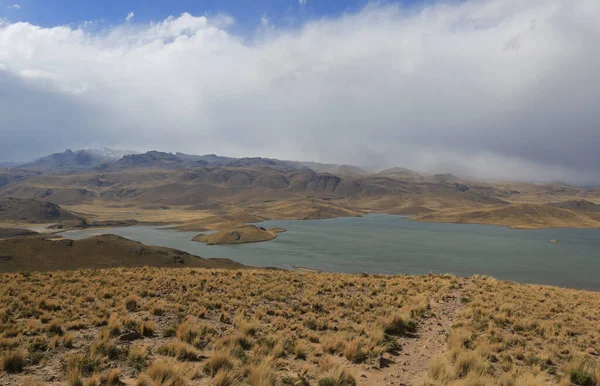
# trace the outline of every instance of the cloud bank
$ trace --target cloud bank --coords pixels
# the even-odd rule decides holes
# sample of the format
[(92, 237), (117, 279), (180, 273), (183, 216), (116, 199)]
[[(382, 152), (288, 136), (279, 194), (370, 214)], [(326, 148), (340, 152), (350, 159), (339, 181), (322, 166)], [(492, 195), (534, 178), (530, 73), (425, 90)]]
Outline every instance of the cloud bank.
[(231, 33), (234, 20), (225, 16), (211, 17), (184, 15), (145, 25), (130, 22), (100, 31), (88, 31), (85, 26), (44, 28), (26, 23), (0, 22), (0, 161), (20, 160), (69, 147), (110, 146), (141, 150), (151, 149), (244, 156), (261, 156), (365, 165), (402, 166), (425, 171), (448, 171), (471, 177), (522, 180), (560, 180), (584, 184), (600, 183), (600, 71), (600, 3), (596, 0), (491, 0), (433, 4), (423, 8), (371, 5), (356, 13), (309, 22), (295, 30), (259, 25), (255, 36), (245, 37)]

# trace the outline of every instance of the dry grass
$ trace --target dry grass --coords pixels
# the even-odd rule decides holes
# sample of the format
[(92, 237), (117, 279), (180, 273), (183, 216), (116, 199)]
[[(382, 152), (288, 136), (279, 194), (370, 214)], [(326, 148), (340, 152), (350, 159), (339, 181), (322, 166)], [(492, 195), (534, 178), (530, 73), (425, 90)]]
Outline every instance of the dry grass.
[(464, 301), (466, 305), (448, 337), (448, 348), (446, 354), (431, 360), (426, 385), (466, 385), (478, 384), (507, 386), (526, 385), (583, 385), (594, 386), (600, 384), (600, 293), (531, 285), (521, 285), (485, 277), (478, 277), (473, 280), (476, 288)]
[[(440, 299), (462, 281), (453, 277), (426, 276), (422, 277), (301, 273), (278, 271), (179, 269), (144, 268), (134, 269), (86, 270), (66, 272), (7, 274), (0, 276), (0, 345), (7, 353), (3, 362), (11, 372), (24, 370), (33, 379), (41, 380), (44, 372), (32, 364), (41, 362), (67, 384), (98, 384), (109, 370), (119, 370), (120, 377), (136, 378), (139, 384), (181, 384), (207, 378), (211, 383), (225, 385), (245, 382), (251, 385), (298, 384), (319, 384), (349, 385), (356, 381), (353, 374), (361, 366), (377, 365), (379, 356), (385, 351), (398, 348), (397, 338), (416, 331), (418, 321), (426, 312), (429, 298)], [(330, 366), (319, 365), (320, 359), (327, 354), (338, 355), (343, 362)]]
[(140, 385), (179, 385), (195, 383), (217, 385), (297, 385), (342, 386), (368, 383), (369, 379), (359, 376), (379, 366), (381, 356), (402, 352), (402, 341), (419, 339), (421, 319), (437, 317), (428, 305), (438, 303), (457, 288), (463, 288), (462, 309), (447, 337), (447, 351), (430, 361), (426, 385), (597, 385), (599, 378), (600, 329), (600, 294), (548, 287), (519, 285), (487, 278), (461, 279), (447, 275), (418, 277), (305, 273), (259, 270), (160, 269), (142, 268), (0, 275), (0, 383), (41, 383), (49, 372), (62, 382), (73, 385), (115, 384), (126, 379)]

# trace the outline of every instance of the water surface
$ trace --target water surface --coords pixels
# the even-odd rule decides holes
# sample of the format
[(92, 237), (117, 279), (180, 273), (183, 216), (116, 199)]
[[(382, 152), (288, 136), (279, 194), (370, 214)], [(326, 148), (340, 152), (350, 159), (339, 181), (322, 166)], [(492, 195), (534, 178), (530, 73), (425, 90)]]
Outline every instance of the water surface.
[[(206, 258), (213, 257), (228, 258), (247, 265), (285, 268), (302, 267), (327, 271), (350, 273), (403, 273), (410, 274), (449, 273), (461, 276), (483, 274), (524, 283), (548, 284), (567, 287), (600, 290), (600, 229), (567, 229), (515, 230), (504, 227), (485, 225), (426, 223), (418, 222), (399, 216), (380, 214), (372, 214), (359, 218), (342, 218), (322, 220), (278, 220), (261, 223), (264, 227), (281, 227), (289, 230), (272, 241), (252, 244), (213, 246), (191, 241), (198, 232), (185, 232), (142, 226), (68, 232), (63, 236), (78, 239), (101, 233), (112, 233), (150, 245), (175, 248)], [(551, 239), (558, 239), (561, 243), (550, 243)]]

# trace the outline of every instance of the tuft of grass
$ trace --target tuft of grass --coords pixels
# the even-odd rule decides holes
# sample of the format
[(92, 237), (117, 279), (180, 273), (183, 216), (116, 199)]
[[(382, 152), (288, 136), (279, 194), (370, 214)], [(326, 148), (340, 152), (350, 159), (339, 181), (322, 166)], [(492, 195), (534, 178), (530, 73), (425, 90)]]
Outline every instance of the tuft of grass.
[(233, 361), (230, 354), (227, 352), (215, 352), (208, 360), (205, 366), (205, 372), (211, 376), (211, 377), (215, 377), (220, 370), (225, 369), (233, 369)]
[(343, 356), (350, 361), (356, 363), (360, 363), (364, 362), (367, 358), (368, 354), (362, 349), (363, 343), (359, 339), (355, 339), (350, 342), (346, 343), (343, 353)]
[(170, 356), (182, 361), (187, 360), (194, 361), (200, 359), (200, 352), (192, 346), (184, 342), (178, 341), (173, 341), (158, 348), (158, 352), (162, 355)]
[(356, 386), (356, 380), (354, 376), (350, 373), (348, 369), (344, 367), (339, 365), (335, 365), (328, 370), (319, 377), (318, 382), (318, 386)]
[(134, 344), (130, 349), (127, 356), (130, 365), (138, 371), (140, 371), (147, 366), (148, 351), (147, 347), (140, 344)]
[(236, 386), (240, 384), (238, 374), (234, 371), (228, 368), (221, 368), (216, 374), (212, 381), (212, 386)]
[(62, 338), (62, 343), (63, 347), (68, 348), (73, 348), (73, 344), (74, 338), (73, 334), (69, 333), (66, 333)]
[(54, 335), (63, 335), (64, 331), (62, 327), (63, 322), (60, 320), (53, 320), (47, 325), (46, 330), (49, 334)]
[(147, 373), (148, 377), (152, 380), (152, 386), (186, 386), (186, 383), (184, 379), (181, 375), (179, 369), (175, 364), (160, 360), (155, 362), (148, 368)]
[(389, 335), (393, 335), (400, 336), (404, 335), (408, 333), (415, 333), (417, 330), (417, 323), (406, 314), (399, 313), (395, 313), (383, 321), (383, 328), (385, 333)]
[(156, 325), (157, 324), (152, 321), (145, 321), (140, 327), (140, 332), (143, 336), (148, 337), (152, 337), (154, 334), (156, 330)]
[(202, 340), (210, 334), (213, 330), (208, 326), (204, 324), (197, 325), (193, 324), (189, 321), (185, 321), (179, 325), (176, 332), (177, 337), (184, 342), (191, 344), (197, 347), (204, 347)]
[(9, 351), (2, 354), (0, 358), (1, 366), (4, 371), (8, 373), (18, 373), (22, 372), (26, 364), (27, 359), (26, 355), (23, 351), (17, 350)]
[(259, 363), (252, 365), (248, 365), (248, 381), (251, 386), (274, 386), (277, 384), (277, 380), (276, 371), (278, 367), (276, 359), (271, 356), (269, 356), (262, 359)]
[(141, 298), (135, 294), (131, 294), (125, 298), (125, 305), (126, 309), (130, 312), (136, 312), (141, 302)]

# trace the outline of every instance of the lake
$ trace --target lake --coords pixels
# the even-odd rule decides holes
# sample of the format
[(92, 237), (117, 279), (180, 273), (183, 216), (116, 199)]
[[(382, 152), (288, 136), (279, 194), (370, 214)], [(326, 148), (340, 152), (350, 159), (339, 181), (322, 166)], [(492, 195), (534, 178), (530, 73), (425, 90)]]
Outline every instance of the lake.
[[(214, 257), (227, 258), (252, 266), (291, 269), (299, 267), (335, 272), (352, 273), (410, 274), (449, 273), (461, 276), (482, 274), (523, 283), (545, 284), (584, 289), (600, 290), (600, 229), (565, 229), (515, 230), (500, 226), (432, 223), (417, 222), (401, 216), (381, 214), (370, 214), (363, 217), (319, 220), (277, 220), (264, 222), (259, 226), (286, 228), (288, 232), (279, 234), (276, 240), (261, 243), (219, 246), (210, 246), (190, 240), (199, 232), (186, 232), (143, 226), (64, 232), (65, 237), (79, 239), (102, 233), (111, 233), (149, 245), (171, 247), (207, 258)], [(560, 243), (550, 243), (551, 239), (558, 239)]]

